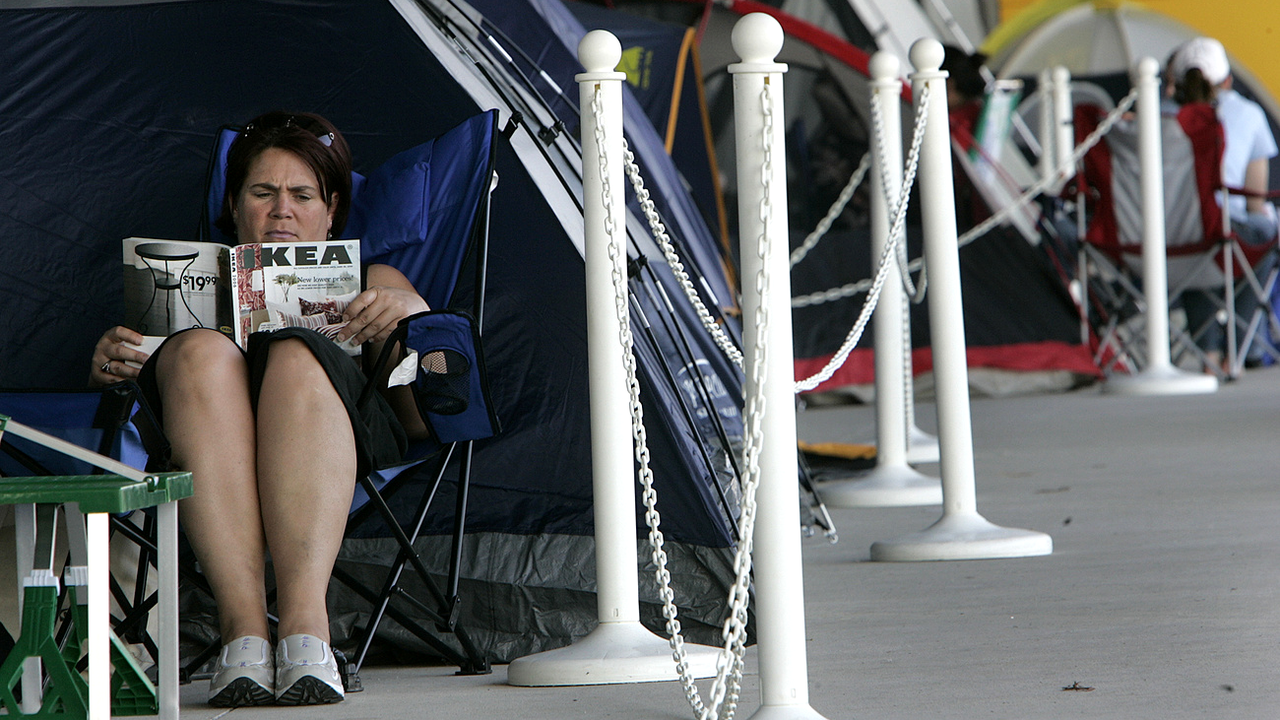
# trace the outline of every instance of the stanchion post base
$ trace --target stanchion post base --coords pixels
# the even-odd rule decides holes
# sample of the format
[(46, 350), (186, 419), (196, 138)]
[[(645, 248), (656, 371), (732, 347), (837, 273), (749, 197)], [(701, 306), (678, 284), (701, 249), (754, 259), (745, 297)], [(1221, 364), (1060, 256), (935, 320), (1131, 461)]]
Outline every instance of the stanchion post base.
[(842, 508), (869, 507), (896, 507), (940, 505), (942, 501), (941, 480), (923, 474), (904, 464), (900, 465), (879, 465), (864, 477), (854, 480), (842, 480), (819, 484), (817, 490), (820, 498), (827, 506)]
[(1187, 372), (1174, 367), (1149, 368), (1149, 369), (1130, 375), (1115, 375), (1108, 378), (1102, 385), (1103, 392), (1122, 395), (1145, 396), (1204, 394), (1216, 392), (1219, 385), (1218, 380), (1212, 375)]
[(908, 429), (906, 459), (908, 463), (934, 463), (940, 461), (940, 448), (938, 438), (912, 425)]
[(1029, 530), (999, 527), (976, 513), (946, 515), (927, 529), (892, 540), (873, 543), (871, 547), (871, 560), (891, 562), (1010, 558), (1048, 555), (1052, 553), (1052, 538), (1047, 534)]
[(751, 716), (749, 720), (826, 720), (826, 718), (806, 704), (807, 705), (767, 706), (762, 706)]
[[(670, 681), (679, 679), (669, 641), (649, 631), (636, 621), (615, 623), (603, 623), (586, 636), (568, 646), (516, 659), (508, 667), (507, 684), (528, 687), (615, 684)], [(688, 665), (695, 679), (715, 676), (719, 648), (684, 643)]]

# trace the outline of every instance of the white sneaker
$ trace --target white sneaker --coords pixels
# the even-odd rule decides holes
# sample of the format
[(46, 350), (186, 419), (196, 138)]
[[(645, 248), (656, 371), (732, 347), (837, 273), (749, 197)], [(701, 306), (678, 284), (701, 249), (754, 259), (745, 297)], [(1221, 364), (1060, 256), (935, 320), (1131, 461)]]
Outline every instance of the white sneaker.
[(296, 633), (279, 641), (276, 652), (276, 703), (283, 705), (305, 705), (335, 703), (344, 700), (344, 689), (335, 658), (328, 643), (314, 636)]
[(235, 707), (270, 704), (275, 700), (274, 688), (275, 664), (269, 643), (264, 639), (253, 636), (244, 636), (225, 645), (220, 654), (216, 670), (210, 684), (208, 704), (217, 707)]

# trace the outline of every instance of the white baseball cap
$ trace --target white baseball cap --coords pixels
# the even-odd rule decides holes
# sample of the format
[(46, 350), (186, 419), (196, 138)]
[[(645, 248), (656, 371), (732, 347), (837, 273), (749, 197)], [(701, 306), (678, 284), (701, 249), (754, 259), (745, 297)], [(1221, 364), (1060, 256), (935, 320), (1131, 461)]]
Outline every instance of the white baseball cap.
[(1224, 82), (1230, 74), (1230, 67), (1224, 47), (1218, 40), (1207, 37), (1198, 37), (1188, 41), (1179, 47), (1174, 56), (1171, 69), (1179, 81), (1189, 69), (1197, 68), (1209, 83), (1216, 86)]

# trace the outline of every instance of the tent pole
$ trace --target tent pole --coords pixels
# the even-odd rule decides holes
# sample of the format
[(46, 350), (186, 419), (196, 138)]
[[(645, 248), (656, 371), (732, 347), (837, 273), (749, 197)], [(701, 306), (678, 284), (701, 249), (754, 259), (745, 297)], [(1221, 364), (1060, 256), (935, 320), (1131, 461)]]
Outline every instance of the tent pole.
[[(624, 180), (623, 163), (622, 83), (626, 74), (614, 71), (621, 57), (621, 44), (611, 33), (599, 30), (588, 33), (579, 44), (579, 56), (586, 72), (578, 75), (582, 113), (582, 145), (588, 348), (598, 625), (592, 632), (572, 645), (516, 659), (508, 667), (508, 683), (519, 686), (552, 686), (630, 683), (677, 679), (678, 675), (669, 642), (646, 629), (639, 621), (637, 545), (630, 396), (619, 338), (623, 329), (616, 305), (614, 274), (626, 277)], [(714, 675), (718, 649), (686, 644), (687, 661), (694, 678)], [(601, 124), (604, 146), (596, 135), (597, 123)], [(606, 161), (608, 176), (602, 175), (601, 157)], [(598, 101), (601, 110), (598, 116), (593, 107)]]
[[(678, 406), (688, 426), (697, 440), (698, 449), (709, 477), (715, 489), (735, 544), (740, 541), (740, 535), (734, 511), (719, 481), (717, 467), (709, 454), (693, 413), (684, 395), (678, 379), (664, 356), (658, 352), (658, 358), (663, 374), (674, 395)], [(657, 337), (636, 295), (632, 294), (631, 301), (634, 312), (640, 322), (641, 330), (655, 347), (660, 347)], [(704, 407), (708, 408), (708, 414), (715, 414), (715, 407), (704, 402)], [(698, 372), (696, 366), (690, 366), (692, 372)], [(731, 449), (727, 454), (733, 456)]]

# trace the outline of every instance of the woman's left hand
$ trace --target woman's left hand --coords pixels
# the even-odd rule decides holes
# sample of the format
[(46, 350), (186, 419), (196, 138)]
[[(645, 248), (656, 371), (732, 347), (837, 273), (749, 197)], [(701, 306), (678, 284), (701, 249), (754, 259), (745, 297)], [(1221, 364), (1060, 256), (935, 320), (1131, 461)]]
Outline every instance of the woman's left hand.
[(354, 336), (356, 344), (385, 341), (400, 320), (410, 315), (430, 309), (423, 298), (412, 290), (397, 287), (373, 286), (361, 293), (352, 301), (343, 314), (348, 323), (338, 334), (338, 341), (345, 341)]

